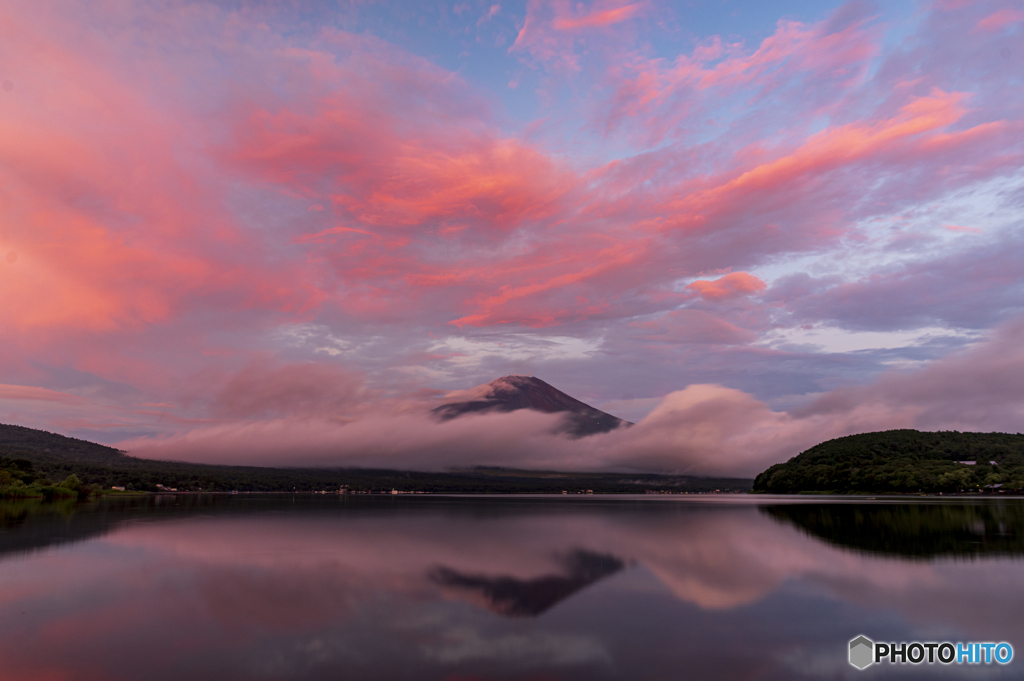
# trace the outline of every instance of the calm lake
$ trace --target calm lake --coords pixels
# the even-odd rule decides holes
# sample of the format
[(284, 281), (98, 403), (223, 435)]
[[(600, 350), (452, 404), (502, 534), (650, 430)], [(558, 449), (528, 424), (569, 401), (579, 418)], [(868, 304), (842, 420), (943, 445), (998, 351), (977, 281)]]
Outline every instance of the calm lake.
[[(4, 502), (0, 513), (0, 679), (449, 679), (649, 679), (1022, 678), (1024, 655), (1024, 499), (887, 500), (713, 496), (666, 497), (182, 496), (109, 499), (78, 506)], [(1010, 664), (875, 664), (860, 672), (847, 664), (848, 642), (860, 634), (876, 641), (1007, 641), (1017, 652)]]

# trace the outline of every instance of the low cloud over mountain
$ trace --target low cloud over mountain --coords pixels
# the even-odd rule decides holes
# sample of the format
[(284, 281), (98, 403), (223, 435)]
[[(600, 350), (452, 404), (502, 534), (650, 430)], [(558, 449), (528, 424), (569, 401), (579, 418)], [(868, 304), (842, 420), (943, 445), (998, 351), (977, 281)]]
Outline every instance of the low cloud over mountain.
[[(1024, 319), (1001, 328), (994, 338), (916, 370), (891, 370), (870, 384), (843, 388), (810, 397), (801, 407), (778, 411), (747, 392), (715, 384), (694, 384), (664, 396), (656, 408), (636, 424), (578, 438), (565, 428), (565, 414), (579, 414), (569, 409), (554, 412), (555, 402), (539, 408), (513, 408), (517, 401), (561, 394), (569, 406), (592, 409), (537, 379), (509, 378), (440, 398), (430, 395), (391, 400), (370, 394), (345, 414), (318, 408), (261, 419), (228, 419), (196, 425), (171, 437), (135, 439), (118, 444), (137, 456), (202, 462), (308, 466), (353, 466), (437, 470), (461, 466), (492, 465), (540, 469), (641, 471), (750, 476), (823, 440), (849, 434), (894, 428), (943, 429), (1019, 432), (1024, 424), (1024, 362)], [(292, 390), (287, 365), (267, 372), (274, 382)], [(337, 389), (325, 388), (324, 404), (337, 408)], [(515, 388), (516, 382), (532, 387), (525, 392)], [(317, 404), (311, 392), (304, 404)]]
[(577, 437), (607, 432), (623, 426), (629, 426), (633, 424), (597, 409), (574, 398), (533, 376), (517, 376), (513, 375), (500, 378), (466, 392), (453, 394), (448, 397), (466, 397), (461, 401), (449, 402), (431, 411), (443, 420), (448, 420), (468, 414), (479, 413), (510, 412), (522, 409), (527, 409), (544, 413), (563, 413), (563, 421), (556, 430)]

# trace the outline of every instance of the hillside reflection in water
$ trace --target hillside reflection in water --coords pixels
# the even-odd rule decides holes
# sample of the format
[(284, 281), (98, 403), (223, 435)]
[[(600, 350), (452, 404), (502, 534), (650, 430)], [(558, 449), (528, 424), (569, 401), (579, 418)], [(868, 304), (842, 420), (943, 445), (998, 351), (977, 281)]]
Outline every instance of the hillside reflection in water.
[[(669, 678), (810, 679), (842, 677), (858, 673), (846, 664), (846, 642), (862, 633), (876, 640), (1007, 640), (1024, 656), (1022, 552), (1024, 504), (1016, 500), (969, 503), (784, 503), (768, 498), (610, 499), (546, 498), (167, 497), (52, 508), (29, 504), (0, 506), (0, 678), (223, 679), (660, 679)], [(871, 668), (872, 677), (975, 678), (979, 667), (923, 667)], [(987, 667), (986, 677), (1016, 677), (1017, 660), (1006, 668)]]

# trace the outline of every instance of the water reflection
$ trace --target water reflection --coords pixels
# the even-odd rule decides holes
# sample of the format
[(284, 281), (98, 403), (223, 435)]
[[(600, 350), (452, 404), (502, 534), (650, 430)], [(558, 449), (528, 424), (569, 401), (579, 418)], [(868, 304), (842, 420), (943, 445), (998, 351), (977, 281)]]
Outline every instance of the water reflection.
[(436, 567), (429, 575), (432, 581), (448, 588), (451, 593), (464, 594), (474, 601), (478, 600), (486, 607), (496, 613), (508, 616), (537, 616), (589, 585), (622, 570), (626, 565), (624, 561), (610, 554), (599, 554), (576, 548), (562, 559), (564, 569), (563, 574), (553, 574), (527, 579), (520, 579), (507, 575), (500, 576), (468, 575), (443, 566)]
[(1024, 506), (1016, 501), (983, 500), (970, 503), (900, 503), (892, 502), (868, 504), (792, 504), (767, 506), (762, 509), (772, 516), (789, 522), (811, 534), (835, 545), (883, 554), (914, 557), (1024, 555)]
[[(804, 504), (759, 506), (747, 499), (674, 501), (579, 499), (390, 499), (257, 497), (177, 498), (110, 501), (70, 510), (29, 506), (0, 517), (0, 657), (5, 663), (0, 678), (309, 679), (328, 677), (397, 679), (516, 678), (590, 679), (705, 678), (779, 679), (841, 677), (858, 673), (845, 663), (845, 642), (862, 632), (878, 640), (936, 639), (1007, 640), (1024, 652), (1022, 563), (1013, 540), (1022, 531), (1020, 504), (926, 507)], [(874, 669), (872, 675), (971, 677), (980, 669)], [(993, 531), (988, 551), (956, 547), (977, 541), (979, 527)], [(917, 534), (921, 544), (907, 553), (887, 548)], [(986, 670), (987, 676), (1011, 676), (1013, 666)], [(891, 519), (894, 535), (872, 538)]]

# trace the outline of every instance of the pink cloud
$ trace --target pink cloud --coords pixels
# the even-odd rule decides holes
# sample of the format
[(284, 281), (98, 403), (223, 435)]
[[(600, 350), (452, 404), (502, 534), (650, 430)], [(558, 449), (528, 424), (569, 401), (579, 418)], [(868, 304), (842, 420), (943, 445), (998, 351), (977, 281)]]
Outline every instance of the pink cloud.
[(586, 9), (580, 4), (574, 5), (567, 0), (529, 0), (523, 24), (509, 52), (520, 55), (529, 61), (539, 63), (563, 73), (578, 73), (581, 69), (581, 60), (576, 45), (577, 36), (585, 30), (616, 26), (642, 14), (650, 6), (646, 1), (619, 6)]
[[(539, 277), (531, 272), (531, 279), (518, 286), (509, 285), (499, 286), (497, 293), (479, 295), (469, 303), (479, 311), (451, 321), (454, 326), (486, 326), (498, 324), (516, 323), (535, 328), (556, 325), (574, 319), (583, 319), (601, 314), (608, 308), (604, 304), (591, 304), (587, 298), (577, 298), (564, 308), (545, 305), (538, 306), (535, 301), (538, 295), (565, 288), (594, 279), (635, 262), (643, 253), (643, 245), (637, 244), (630, 248), (619, 245), (612, 245), (592, 251), (582, 250), (557, 263), (558, 269), (564, 272), (541, 272)], [(523, 306), (524, 298), (532, 304)]]
[[(702, 35), (681, 55), (636, 32), (640, 14), (672, 19), (668, 7), (531, 1), (511, 57), (496, 52), (525, 84), (536, 76), (536, 109), (530, 92), (509, 109), (489, 84), (357, 29), (286, 30), (259, 7), (241, 16), (216, 9), (105, 5), (94, 11), (45, 4), (7, 8), (0, 30), (0, 63), (16, 86), (0, 92), (0, 307), (3, 383), (104, 397), (91, 404), (96, 423), (144, 424), (136, 406), (145, 402), (178, 405), (148, 422), (156, 432), (175, 419), (286, 419), (289, 399), (321, 413), (349, 409), (348, 376), (301, 368), (337, 347), (312, 336), (336, 338), (371, 389), (402, 383), (402, 390), (477, 382), (477, 359), (430, 345), (506, 333), (607, 339), (593, 360), (600, 378), (637, 340), (674, 376), (683, 375), (673, 344), (702, 362), (722, 346), (748, 344), (773, 323), (829, 319), (846, 328), (958, 321), (980, 331), (1015, 310), (1019, 277), (991, 240), (1000, 232), (993, 212), (969, 229), (985, 229), (969, 262), (939, 252), (946, 240), (905, 240), (885, 253), (908, 264), (839, 276), (820, 295), (783, 287), (771, 291), (746, 271), (794, 267), (805, 258), (836, 258), (854, 243), (869, 251), (887, 216), (912, 214), (931, 225), (967, 220), (936, 206), (949, 197), (965, 201), (995, 178), (1012, 178), (1022, 164), (1020, 105), (1011, 58), (1013, 31), (964, 34), (982, 16), (1009, 18), (992, 5), (945, 14), (925, 11), (900, 49), (887, 48), (890, 27), (856, 3), (815, 24), (784, 20), (759, 44)], [(86, 406), (60, 417), (70, 424), (87, 422)], [(1016, 189), (1002, 187), (993, 201), (1013, 204)], [(196, 376), (210, 377), (206, 397), (195, 397)], [(750, 299), (770, 298), (773, 308), (755, 309)], [(733, 272), (714, 280), (692, 279), (708, 272)], [(242, 369), (263, 356), (273, 366)]]
[[(780, 21), (774, 33), (752, 51), (741, 42), (727, 43), (719, 36), (713, 36), (698, 44), (690, 54), (679, 55), (672, 63), (661, 57), (651, 58), (635, 51), (609, 60), (607, 86), (611, 91), (600, 120), (607, 133), (636, 123), (634, 138), (646, 144), (657, 144), (677, 134), (676, 128), (693, 131), (700, 116), (719, 115), (708, 112), (742, 89), (746, 95), (738, 104), (745, 108), (806, 79), (814, 82), (814, 91), (842, 97), (864, 78), (868, 64), (879, 52), (879, 32), (870, 22), (863, 6), (848, 3), (827, 20), (810, 26), (794, 21)], [(792, 103), (798, 108), (806, 105), (807, 89), (799, 88), (794, 94), (800, 101)], [(830, 108), (827, 101), (812, 113), (819, 114)], [(799, 110), (789, 115), (801, 116)]]
[(808, 181), (814, 175), (866, 159), (879, 152), (890, 153), (895, 146), (901, 146), (911, 153), (917, 152), (930, 141), (922, 135), (948, 126), (961, 118), (966, 110), (962, 103), (967, 96), (963, 93), (949, 93), (935, 89), (927, 96), (917, 97), (901, 107), (896, 116), (883, 120), (832, 127), (811, 136), (797, 149), (776, 159), (755, 163), (735, 176), (711, 188), (693, 192), (669, 204), (674, 207), (692, 209), (682, 212), (686, 221), (692, 220), (693, 211), (740, 200), (753, 193), (773, 190), (777, 187), (803, 180)]
[(318, 295), (301, 284), (286, 288), (266, 286), (253, 267), (224, 252), (229, 243), (237, 253), (255, 254), (256, 250), (223, 204), (225, 190), (216, 176), (185, 161), (180, 148), (201, 124), (178, 111), (161, 108), (109, 50), (54, 38), (66, 27), (42, 8), (33, 22), (16, 15), (4, 23), (5, 51), (33, 54), (33, 60), (23, 65), (24, 78), (36, 86), (23, 88), (5, 108), (5, 130), (0, 147), (5, 248), (12, 253), (3, 271), (6, 294), (2, 306), (9, 328), (42, 334), (80, 329), (99, 333), (129, 330), (170, 321), (196, 298), (227, 293), (242, 308), (253, 304), (292, 309), (309, 305)]
[(585, 28), (595, 28), (608, 26), (620, 23), (634, 17), (645, 7), (646, 3), (640, 2), (606, 10), (597, 10), (581, 16), (573, 17), (560, 17), (555, 19), (551, 25), (557, 30), (570, 31)]
[(765, 282), (754, 276), (744, 272), (734, 272), (712, 281), (704, 280), (697, 280), (688, 285), (687, 289), (693, 290), (705, 299), (715, 300), (762, 292), (766, 287)]
[(1010, 25), (1024, 21), (1024, 10), (1018, 10), (1007, 8), (1003, 8), (983, 18), (976, 23), (973, 31), (991, 32), (1000, 30)]
[(31, 386), (7, 385), (0, 384), (0, 400), (9, 400), (20, 401), (25, 400), (64, 403), (82, 403), (86, 401), (80, 396), (52, 390)]
[[(230, 170), (308, 205), (331, 206), (310, 221), (317, 228), (289, 227), (291, 243), (303, 245), (308, 264), (279, 258), (277, 271), (260, 271), (263, 244), (253, 244), (232, 215), (220, 214), (217, 225), (246, 254), (241, 262), (224, 261), (218, 246), (197, 233), (176, 264), (173, 248), (158, 239), (142, 248), (138, 237), (115, 259), (97, 251), (91, 262), (112, 258), (104, 269), (115, 280), (100, 288), (68, 283), (65, 303), (48, 312), (46, 306), (26, 306), (17, 318), (31, 325), (81, 314), (83, 323), (112, 330), (119, 319), (148, 324), (170, 321), (196, 298), (230, 290), (240, 309), (275, 309), (287, 315), (309, 315), (325, 302), (357, 317), (394, 319), (419, 312), (439, 316), (460, 328), (501, 325), (541, 328), (622, 314), (636, 303), (619, 299), (616, 291), (638, 286), (654, 295), (667, 281), (650, 280), (650, 272), (665, 271), (659, 260), (687, 238), (667, 230), (702, 231), (743, 212), (794, 199), (830, 171), (878, 161), (903, 141), (905, 155), (948, 153), (979, 139), (940, 134), (966, 113), (962, 95), (939, 90), (908, 100), (894, 116), (828, 127), (787, 152), (752, 143), (719, 172), (659, 187), (641, 197), (634, 189), (643, 179), (632, 173), (597, 173), (593, 184), (544, 149), (498, 132), (487, 123), (486, 107), (457, 76), (375, 39), (327, 31), (320, 49), (280, 49), (267, 68), (288, 75), (293, 86), (287, 102), (265, 96), (229, 101), (230, 140), (218, 146), (220, 158)], [(786, 25), (756, 51), (701, 76), (717, 83), (759, 70), (794, 53), (854, 49), (866, 39), (857, 20), (837, 29)], [(175, 229), (204, 218), (201, 208), (223, 204), (223, 195), (198, 193), (195, 209), (167, 217)], [(733, 232), (751, 250), (765, 249), (770, 232)], [(792, 236), (827, 243), (842, 231), (820, 227), (817, 235), (791, 227)], [(109, 225), (83, 222), (84, 237), (94, 246)], [(26, 288), (19, 299), (62, 300), (57, 292)], [(177, 139), (170, 121), (153, 128), (165, 147)], [(726, 48), (707, 45), (700, 59), (716, 60)], [(637, 4), (608, 10), (614, 19), (636, 11)], [(537, 236), (518, 249), (507, 246), (526, 232)], [(61, 280), (40, 272), (37, 286)], [(977, 127), (978, 134), (997, 135), (1002, 130)], [(180, 195), (159, 203), (181, 205)], [(802, 63), (824, 63), (817, 56)]]
[(213, 400), (211, 411), (218, 416), (239, 418), (262, 417), (282, 415), (320, 415), (342, 419), (347, 411), (368, 397), (362, 377), (344, 370), (336, 365), (324, 363), (278, 364), (267, 357), (249, 363), (229, 378)]
[(670, 343), (735, 344), (752, 342), (758, 336), (751, 331), (739, 327), (706, 311), (691, 309), (682, 309), (670, 312), (655, 320), (643, 322), (633, 322), (629, 325), (639, 331), (639, 338), (643, 340)]
[(424, 130), (425, 138), (405, 140), (397, 129), (400, 123), (381, 111), (372, 110), (384, 101), (360, 111), (356, 102), (331, 96), (318, 103), (316, 116), (298, 115), (287, 111), (272, 114), (264, 110), (255, 111), (238, 130), (238, 144), (229, 154), (242, 171), (256, 170), (268, 180), (296, 185), (296, 191), (316, 192), (309, 184), (332, 176), (338, 183), (324, 192), (336, 216), (370, 226), (413, 226), (467, 219), (486, 220), (494, 227), (506, 229), (552, 215), (561, 196), (571, 187), (571, 181), (551, 161), (516, 140), (499, 139), (482, 129), (473, 135), (456, 135), (454, 129)]
[(481, 16), (477, 23), (478, 26), (488, 22), (496, 16), (501, 10), (501, 6), (497, 4), (492, 4), (486, 13)]
[[(328, 97), (323, 112), (312, 118), (257, 113), (241, 133), (243, 141), (233, 157), (261, 170), (265, 180), (285, 184), (300, 193), (311, 191), (307, 182), (335, 177), (338, 185), (316, 190), (332, 196), (336, 214), (347, 223), (303, 237), (298, 242), (319, 244), (314, 257), (330, 263), (351, 291), (341, 303), (350, 314), (380, 313), (382, 298), (402, 305), (433, 294), (431, 289), (456, 291), (462, 309), (450, 319), (458, 327), (514, 324), (539, 328), (613, 314), (617, 306), (601, 291), (639, 277), (658, 256), (648, 233), (675, 227), (698, 230), (740, 209), (753, 210), (760, 201), (779, 202), (778, 190), (799, 192), (800, 182), (819, 182), (822, 173), (891, 153), (894, 145), (903, 140), (924, 152), (931, 134), (963, 116), (962, 95), (938, 91), (910, 100), (892, 118), (831, 128), (810, 137), (802, 146), (773, 160), (753, 148), (739, 154), (740, 165), (723, 174), (684, 185), (642, 209), (650, 216), (606, 235), (572, 216), (572, 201), (586, 200), (587, 218), (633, 213), (623, 199), (612, 205), (579, 192), (580, 178), (556, 168), (544, 155), (519, 143), (497, 140), (482, 133), (471, 141), (474, 146), (440, 137), (431, 142), (397, 147), (393, 159), (389, 148), (397, 142), (383, 135), (384, 125), (369, 133), (368, 122), (345, 134), (341, 105)], [(553, 225), (546, 248), (503, 259), (473, 250), (474, 258), (435, 263), (421, 256), (430, 239), (422, 230), (426, 227), (465, 246), (501, 242), (503, 232), (537, 223)], [(371, 151), (350, 146), (363, 139), (374, 139), (373, 163), (364, 163)], [(344, 121), (363, 115), (347, 104)], [(489, 174), (490, 156), (501, 174)], [(823, 232), (821, 238), (833, 238), (836, 232)], [(944, 143), (955, 147), (969, 140)]]

